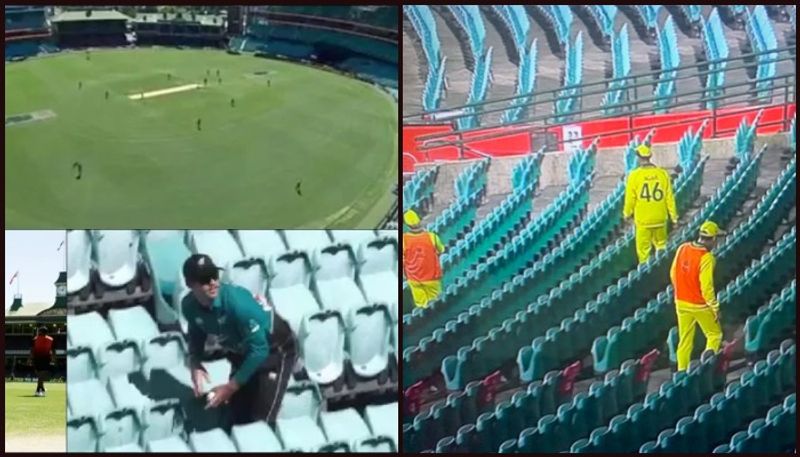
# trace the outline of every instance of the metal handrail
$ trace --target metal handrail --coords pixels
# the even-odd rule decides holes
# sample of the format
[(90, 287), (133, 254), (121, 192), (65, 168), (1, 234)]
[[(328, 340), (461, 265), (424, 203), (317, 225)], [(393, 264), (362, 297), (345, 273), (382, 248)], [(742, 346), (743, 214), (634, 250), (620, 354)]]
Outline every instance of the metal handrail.
[[(651, 86), (659, 82), (674, 81), (693, 78), (722, 71), (718, 69), (710, 69), (713, 64), (725, 62), (743, 62), (739, 65), (726, 67), (725, 71), (750, 68), (758, 63), (752, 63), (748, 64), (744, 61), (763, 55), (770, 55), (777, 54), (779, 55), (761, 62), (779, 62), (791, 60), (795, 58), (792, 54), (780, 56), (781, 53), (788, 52), (796, 53), (796, 45), (782, 48), (753, 53), (745, 54), (725, 59), (716, 59), (678, 67), (668, 70), (660, 70), (621, 77), (599, 80), (576, 85), (571, 85), (545, 91), (507, 97), (424, 112), (403, 116), (404, 120), (411, 118), (420, 118), (438, 113), (449, 112), (467, 108), (477, 108), (500, 103), (504, 103), (508, 106), (487, 110), (483, 110), (479, 113), (471, 113), (455, 116), (449, 116), (448, 120), (502, 111), (512, 108), (523, 108), (552, 102), (558, 98), (558, 93), (570, 89), (582, 89), (593, 86), (604, 85), (602, 90), (585, 92), (581, 90), (583, 95), (604, 94), (608, 92), (607, 86), (614, 82), (633, 80), (635, 84), (626, 84), (622, 89), (633, 89), (645, 86)], [(650, 76), (661, 75), (666, 72), (675, 72), (673, 77), (658, 78), (638, 83), (634, 81)], [(510, 106), (507, 102), (527, 98), (533, 99), (526, 103)], [(679, 75), (682, 70), (698, 70), (689, 74)], [(553, 94), (552, 98), (542, 99), (541, 97), (548, 94)], [(707, 66), (707, 70), (700, 70), (700, 66)], [(616, 106), (624, 106), (620, 104)]]
[[(538, 121), (542, 121), (544, 125), (560, 125), (573, 123), (578, 121), (562, 122), (546, 122), (562, 116), (550, 113), (537, 116), (533, 116), (527, 119), (498, 125), (487, 126), (450, 132), (443, 132), (421, 136), (416, 139), (424, 142), (449, 137), (455, 134), (464, 134), (499, 127), (513, 127), (523, 125), (527, 126)], [(614, 115), (607, 115), (596, 107), (575, 111), (569, 114), (575, 116), (587, 113), (599, 113), (601, 115), (581, 118), (579, 122), (585, 122), (616, 117), (650, 114), (654, 111), (649, 104), (663, 97), (650, 97), (628, 102), (628, 106), (636, 106), (644, 103), (646, 106)], [(757, 88), (748, 88), (747, 90), (708, 97), (704, 96), (708, 89), (701, 89), (676, 96), (676, 100), (689, 95), (701, 94), (701, 97), (682, 101), (677, 101), (669, 106), (672, 108), (678, 108), (684, 106), (691, 106), (710, 101), (720, 101), (731, 100), (739, 97), (756, 95), (761, 91)], [(787, 103), (793, 100), (790, 96), (794, 95), (795, 83), (787, 80), (794, 79), (795, 74), (786, 74), (763, 79), (764, 81), (786, 79), (785, 84), (773, 85), (773, 89), (784, 90), (784, 102)], [(513, 130), (488, 134), (470, 138), (469, 141), (476, 141), (506, 136), (529, 129), (527, 127), (517, 131)], [(744, 81), (725, 86), (726, 90), (739, 87), (752, 85), (751, 81)], [(428, 146), (421, 149), (429, 149)]]

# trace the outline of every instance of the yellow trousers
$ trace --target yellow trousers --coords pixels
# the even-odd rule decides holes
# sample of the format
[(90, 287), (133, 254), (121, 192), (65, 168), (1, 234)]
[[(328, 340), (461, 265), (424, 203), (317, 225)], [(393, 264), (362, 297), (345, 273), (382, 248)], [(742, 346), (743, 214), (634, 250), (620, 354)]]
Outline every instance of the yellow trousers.
[(434, 281), (408, 281), (409, 287), (410, 287), (415, 304), (418, 307), (426, 308), (429, 302), (435, 299), (440, 295), (442, 287), (441, 284), (441, 280), (436, 280)]
[(645, 263), (648, 259), (653, 245), (657, 251), (666, 249), (667, 241), (667, 229), (666, 225), (659, 227), (642, 227), (636, 224), (635, 233), (635, 243), (637, 255), (639, 263)]
[(704, 305), (700, 306), (682, 301), (676, 300), (676, 307), (678, 324), (679, 340), (677, 350), (677, 356), (678, 370), (682, 371), (687, 369), (692, 355), (696, 326), (698, 324), (706, 338), (706, 350), (718, 351), (722, 340), (722, 332), (720, 324), (713, 310), (709, 307)]

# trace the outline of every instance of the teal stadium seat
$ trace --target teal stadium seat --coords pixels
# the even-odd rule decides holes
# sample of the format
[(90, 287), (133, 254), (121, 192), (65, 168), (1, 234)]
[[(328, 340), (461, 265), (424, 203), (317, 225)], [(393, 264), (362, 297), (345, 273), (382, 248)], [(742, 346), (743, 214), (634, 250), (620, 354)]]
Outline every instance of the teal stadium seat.
[(237, 449), (233, 442), (225, 432), (225, 431), (219, 428), (215, 428), (204, 432), (194, 432), (189, 435), (189, 444), (194, 452), (209, 452), (220, 453), (237, 452)]
[(330, 384), (340, 379), (343, 375), (345, 367), (345, 329), (343, 320), (338, 311), (328, 310), (304, 317), (298, 335), (298, 340), (305, 367), (309, 377), (312, 381), (322, 384)]
[(315, 253), (315, 270), (314, 277), (322, 309), (339, 311), (343, 316), (367, 304), (364, 296), (356, 282), (356, 263), (355, 254), (349, 245), (338, 244), (321, 249)]
[(306, 255), (300, 251), (292, 251), (272, 259), (269, 265), (269, 300), (276, 310), (287, 322), (297, 335), (304, 317), (320, 311), (320, 307), (310, 289), (311, 277), (310, 264)]
[(385, 305), (374, 304), (370, 306), (365, 306), (350, 312), (347, 328), (347, 346), (351, 365), (355, 373), (360, 377), (367, 378), (375, 377), (386, 369), (389, 363), (389, 355), (391, 351), (391, 318)]
[(269, 425), (263, 421), (248, 424), (232, 426), (231, 437), (238, 451), (243, 453), (252, 452), (265, 452), (267, 453), (283, 451), (283, 446)]

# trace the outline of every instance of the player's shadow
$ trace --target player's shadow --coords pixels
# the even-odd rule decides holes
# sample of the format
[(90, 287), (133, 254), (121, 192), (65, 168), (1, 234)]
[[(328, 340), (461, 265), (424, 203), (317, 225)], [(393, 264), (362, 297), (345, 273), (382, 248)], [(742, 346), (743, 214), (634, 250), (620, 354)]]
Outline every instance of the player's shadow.
[(21, 398), (39, 398), (35, 395), (20, 395), (22, 396), (18, 396)]

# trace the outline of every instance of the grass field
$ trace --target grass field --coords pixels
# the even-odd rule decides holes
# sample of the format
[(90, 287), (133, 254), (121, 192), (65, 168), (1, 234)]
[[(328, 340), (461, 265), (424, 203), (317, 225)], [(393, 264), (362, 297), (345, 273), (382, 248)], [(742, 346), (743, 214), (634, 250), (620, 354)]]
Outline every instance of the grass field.
[[(390, 191), (397, 182), (397, 105), (391, 97), (367, 83), (303, 65), (248, 56), (229, 55), (219, 50), (134, 49), (92, 51), (90, 60), (80, 51), (6, 64), (5, 210), (6, 228), (137, 228), (265, 228), (373, 228), (386, 215), (395, 198)], [(206, 87), (132, 101), (128, 95), (202, 83), (210, 69)], [(9, 124), (8, 117), (50, 110), (54, 116), (30, 122)], [(75, 161), (82, 165), (81, 179), (76, 179)], [(295, 193), (295, 182), (302, 181), (302, 197)], [(196, 119), (202, 118), (202, 131), (196, 129)], [(221, 70), (221, 85), (215, 76)]]
[(6, 452), (32, 451), (45, 452), (63, 452), (66, 447), (66, 384), (46, 383), (47, 396), (42, 398), (34, 396), (36, 382), (6, 382), (5, 386), (5, 436)]

